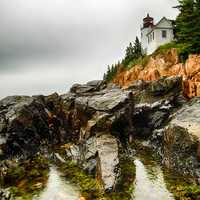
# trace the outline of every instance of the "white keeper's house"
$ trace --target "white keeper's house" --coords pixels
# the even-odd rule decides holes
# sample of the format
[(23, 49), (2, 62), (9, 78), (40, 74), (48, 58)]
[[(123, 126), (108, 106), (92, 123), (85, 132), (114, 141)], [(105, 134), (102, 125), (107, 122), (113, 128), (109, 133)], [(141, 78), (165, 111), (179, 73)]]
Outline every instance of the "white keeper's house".
[(143, 24), (141, 28), (141, 41), (143, 52), (148, 55), (152, 54), (159, 46), (173, 41), (174, 39), (174, 34), (173, 21), (168, 19), (165, 17), (164, 17), (156, 24), (154, 24), (154, 19), (147, 14), (147, 18), (146, 16), (143, 20)]

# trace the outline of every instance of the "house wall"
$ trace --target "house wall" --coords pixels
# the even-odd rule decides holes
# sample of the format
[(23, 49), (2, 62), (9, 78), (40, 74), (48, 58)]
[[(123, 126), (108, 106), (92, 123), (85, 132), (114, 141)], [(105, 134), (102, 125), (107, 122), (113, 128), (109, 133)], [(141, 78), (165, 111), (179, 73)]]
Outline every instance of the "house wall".
[[(149, 35), (150, 39), (152, 37), (153, 39), (153, 32), (154, 34), (154, 39), (150, 40), (149, 44), (148, 42), (147, 53), (148, 55), (151, 54), (160, 46), (170, 42), (173, 41), (174, 38), (173, 29), (169, 29), (163, 28), (161, 29), (156, 29)], [(164, 38), (162, 36), (162, 31), (165, 30), (167, 35), (166, 36), (168, 37)]]
[[(147, 28), (142, 30), (143, 31), (142, 33), (143, 37), (141, 39), (142, 44), (142, 48), (144, 49), (146, 54), (149, 55), (153, 53), (158, 47), (162, 45), (170, 42), (174, 40), (174, 36), (173, 29), (171, 21), (167, 20), (164, 17), (156, 26), (153, 31), (152, 30), (151, 28)], [(165, 30), (167, 34), (167, 37), (165, 38), (162, 37), (162, 31)], [(150, 33), (151, 30), (152, 32)], [(148, 38), (147, 36), (148, 33)], [(146, 34), (146, 38), (145, 36)]]
[(144, 52), (143, 53), (147, 54), (148, 40), (148, 39), (146, 35), (150, 32), (151, 28), (145, 28), (141, 29), (141, 42), (142, 48)]

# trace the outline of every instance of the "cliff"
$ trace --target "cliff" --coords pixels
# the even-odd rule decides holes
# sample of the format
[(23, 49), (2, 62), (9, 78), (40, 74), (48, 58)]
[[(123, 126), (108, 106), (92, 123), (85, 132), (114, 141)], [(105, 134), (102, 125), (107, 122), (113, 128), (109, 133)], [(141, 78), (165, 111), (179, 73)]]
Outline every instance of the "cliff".
[(183, 92), (185, 96), (191, 98), (196, 96), (200, 96), (200, 55), (190, 55), (188, 59), (187, 59), (185, 63), (181, 63), (179, 58), (177, 49), (171, 49), (163, 53), (154, 54), (149, 57), (147, 63), (143, 66), (139, 64), (134, 66), (129, 70), (119, 71), (113, 81), (113, 83), (117, 84), (124, 88), (129, 87), (135, 80), (151, 81), (160, 79), (162, 77), (181, 76), (183, 81)]
[[(168, 182), (170, 190), (176, 199), (200, 199), (200, 170), (199, 166), (200, 152), (200, 136), (199, 132), (200, 114), (200, 97), (190, 99), (184, 97), (183, 93), (189, 97), (197, 96), (198, 89), (197, 85), (198, 79), (199, 55), (190, 56), (185, 64), (180, 64), (177, 50), (173, 49), (164, 54), (160, 54), (150, 57), (144, 68), (138, 65), (127, 71), (119, 72), (114, 82), (123, 87), (123, 89), (113, 84), (107, 84), (103, 81), (92, 81), (82, 85), (77, 83), (71, 87), (70, 91), (62, 95), (54, 94), (47, 96), (18, 96), (6, 97), (0, 101), (0, 199), (4, 200), (23, 199), (33, 199), (33, 195), (45, 187), (49, 166), (54, 165), (60, 170), (67, 179), (80, 186), (81, 194), (86, 200), (117, 200), (132, 199), (134, 190), (134, 183), (136, 179), (137, 167), (134, 163), (138, 157), (148, 164), (150, 157), (169, 172), (169, 176), (176, 174), (174, 183)], [(25, 193), (30, 198), (21, 198)], [(195, 89), (191, 91), (191, 83)], [(43, 169), (40, 173), (39, 169)], [(189, 194), (191, 198), (187, 198)]]
[[(199, 98), (195, 98), (191, 101), (187, 101), (182, 95), (182, 77), (167, 77), (152, 81), (138, 81), (126, 90), (113, 85), (107, 85), (102, 81), (92, 81), (84, 85), (76, 84), (71, 88), (70, 92), (63, 95), (53, 94), (49, 96), (35, 96), (31, 97), (21, 96), (8, 97), (0, 101), (0, 158), (2, 161), (0, 165), (1, 182), (4, 186), (8, 187), (19, 185), (23, 183), (25, 175), (21, 176), (16, 179), (16, 171), (12, 172), (19, 165), (24, 166), (23, 162), (40, 155), (42, 160), (47, 158), (59, 160), (63, 165), (68, 178), (72, 177), (76, 174), (76, 183), (79, 185), (82, 180), (82, 193), (85, 196), (95, 193), (96, 197), (86, 198), (89, 199), (102, 199), (96, 193), (100, 190), (104, 195), (117, 195), (113, 198), (111, 197), (107, 199), (131, 199), (132, 187), (135, 177), (135, 170), (133, 162), (133, 158), (138, 155), (141, 150), (144, 152), (151, 150), (159, 157), (161, 163), (168, 168), (178, 173), (190, 176), (193, 183), (199, 184), (200, 176), (199, 161), (200, 137), (198, 132), (200, 115), (199, 108), (200, 102)], [(77, 176), (83, 172), (93, 177), (91, 181), (97, 185), (91, 187)], [(75, 163), (74, 167), (66, 163), (71, 161)], [(77, 165), (84, 171), (75, 171)], [(29, 170), (29, 164), (25, 164)], [(53, 151), (54, 158), (51, 157)], [(26, 172), (20, 172), (21, 175)], [(33, 161), (31, 165), (35, 165)], [(5, 197), (5, 190), (3, 194)]]

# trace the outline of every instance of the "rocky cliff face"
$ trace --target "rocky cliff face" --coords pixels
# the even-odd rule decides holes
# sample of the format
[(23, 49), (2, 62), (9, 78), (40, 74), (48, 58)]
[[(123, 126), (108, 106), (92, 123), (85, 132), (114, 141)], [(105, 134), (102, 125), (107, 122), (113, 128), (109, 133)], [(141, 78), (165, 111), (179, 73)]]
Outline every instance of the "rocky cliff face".
[[(200, 176), (199, 163), (200, 150), (199, 121), (200, 115), (198, 98), (194, 101), (188, 102), (183, 95), (182, 85), (183, 81), (181, 76), (165, 77), (158, 79), (152, 76), (148, 81), (142, 80), (134, 82), (130, 81), (130, 86), (126, 85), (127, 89), (120, 89), (118, 86), (112, 85), (107, 86), (103, 81), (93, 81), (83, 85), (76, 84), (71, 88), (70, 92), (60, 96), (56, 94), (48, 96), (20, 97), (18, 96), (8, 97), (0, 101), (0, 145), (1, 159), (18, 158), (25, 159), (34, 155), (39, 152), (43, 152), (45, 148), (61, 148), (65, 151), (63, 152), (64, 160), (57, 155), (57, 156), (64, 164), (65, 160), (72, 160), (84, 170), (93, 175), (100, 182), (103, 191), (112, 191), (116, 188), (121, 188), (129, 180), (133, 180), (129, 177), (125, 183), (123, 178), (124, 174), (122, 164), (124, 158), (133, 156), (134, 149), (130, 150), (129, 144), (138, 140), (146, 141), (147, 146), (153, 150), (160, 158), (163, 164), (169, 168), (175, 170), (180, 173), (184, 173), (193, 177), (198, 184)], [(173, 63), (178, 62), (171, 53), (170, 55), (169, 66)], [(174, 71), (181, 71), (183, 68), (174, 67)], [(128, 82), (120, 82), (121, 85)], [(154, 63), (157, 61), (153, 60), (150, 62)], [(0, 174), (3, 168), (0, 167)], [(163, 58), (160, 58), (160, 63)]]
[(183, 89), (184, 95), (190, 98), (197, 96), (200, 96), (200, 55), (190, 55), (188, 59), (185, 64), (181, 63), (179, 59), (177, 49), (172, 49), (165, 52), (167, 53), (150, 56), (148, 61), (145, 66), (138, 65), (134, 66), (128, 71), (119, 72), (113, 81), (113, 83), (117, 84), (124, 88), (130, 86), (134, 81), (139, 80), (149, 81), (156, 80), (160, 79), (162, 77), (181, 76), (183, 80)]

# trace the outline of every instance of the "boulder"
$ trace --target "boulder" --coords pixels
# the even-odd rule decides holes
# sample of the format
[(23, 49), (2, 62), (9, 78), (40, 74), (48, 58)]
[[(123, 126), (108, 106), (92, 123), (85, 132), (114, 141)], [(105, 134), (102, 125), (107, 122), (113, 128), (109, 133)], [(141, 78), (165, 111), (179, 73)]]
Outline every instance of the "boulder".
[(128, 96), (130, 92), (121, 90), (119, 89), (113, 89), (115, 90), (111, 90), (104, 93), (106, 94), (100, 95), (96, 95), (91, 97), (88, 101), (88, 107), (94, 109), (98, 111), (111, 111), (117, 107), (124, 104), (128, 98)]
[(96, 111), (101, 111), (108, 112), (113, 110), (121, 105), (122, 105), (127, 102), (126, 101), (130, 92), (128, 91), (124, 91), (120, 89), (114, 89), (110, 90), (104, 90), (98, 93), (91, 94), (87, 96), (81, 96), (76, 98), (75, 101), (75, 107), (76, 107), (84, 111), (86, 111), (86, 109)]
[(172, 91), (177, 90), (179, 92), (182, 88), (182, 77), (178, 76), (174, 77), (165, 77), (155, 81), (152, 81), (148, 88), (149, 92), (156, 96), (159, 95), (164, 95)]
[(98, 137), (97, 136), (96, 142), (98, 154), (98, 168), (97, 172), (104, 185), (104, 189), (107, 190), (112, 190), (114, 187), (115, 186), (118, 174), (117, 173), (117, 168), (119, 163), (118, 150), (118, 143), (116, 138), (115, 137), (108, 134), (104, 135), (102, 135)]
[(82, 165), (83, 169), (84, 169), (90, 173), (96, 173), (97, 178), (101, 181), (104, 190), (111, 190), (113, 189), (115, 185), (117, 180), (118, 174), (117, 170), (119, 162), (118, 149), (118, 142), (116, 138), (108, 133), (109, 134), (102, 133), (98, 133), (97, 136), (90, 137), (90, 138), (83, 143), (78, 145), (73, 145), (66, 149), (66, 153), (67, 157), (71, 159), (76, 163), (80, 165)]
[(3, 189), (0, 188), (0, 199), (3, 200), (14, 200), (13, 196), (12, 195), (9, 188)]
[(78, 94), (88, 93), (90, 92), (99, 91), (101, 89), (105, 87), (104, 84), (104, 82), (100, 80), (94, 80), (82, 85), (80, 84), (75, 84), (71, 87), (70, 92)]
[(189, 103), (183, 106), (183, 108), (176, 113), (174, 117), (166, 128), (164, 132), (164, 153), (163, 157), (164, 164), (170, 168), (172, 168), (182, 172), (186, 174), (189, 174), (195, 177), (200, 177), (199, 160), (198, 162), (199, 157), (200, 137), (200, 99), (196, 98)]
[(47, 96), (35, 96), (31, 97), (25, 96), (16, 96), (8, 97), (0, 101), (0, 137), (4, 142), (3, 146), (1, 149), (1, 155), (3, 151), (6, 156), (17, 155), (31, 155), (36, 153), (44, 142), (48, 140), (47, 144), (57, 142), (66, 138), (67, 127), (66, 116), (63, 110), (62, 104), (62, 100), (58, 94), (54, 93), (54, 94)]
[(16, 118), (20, 115), (20, 111), (26, 106), (30, 105), (33, 102), (34, 98), (26, 96), (10, 96), (5, 98), (0, 101), (0, 108), (1, 108), (0, 112), (3, 116), (3, 118), (9, 121), (10, 124), (15, 118)]

